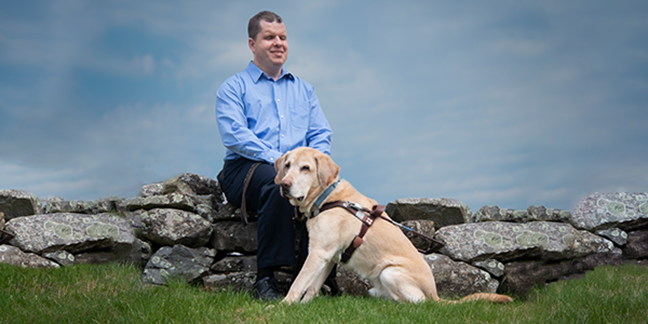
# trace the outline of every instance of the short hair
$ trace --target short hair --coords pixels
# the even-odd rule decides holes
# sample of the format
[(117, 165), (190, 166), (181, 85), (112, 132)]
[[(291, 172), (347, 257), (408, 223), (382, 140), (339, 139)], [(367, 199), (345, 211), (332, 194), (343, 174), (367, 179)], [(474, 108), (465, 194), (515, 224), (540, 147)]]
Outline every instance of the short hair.
[(271, 23), (275, 22), (279, 23), (283, 23), (282, 18), (274, 12), (266, 11), (262, 11), (251, 17), (248, 23), (248, 34), (249, 38), (256, 39), (256, 36), (261, 32), (261, 28), (260, 21), (262, 20)]

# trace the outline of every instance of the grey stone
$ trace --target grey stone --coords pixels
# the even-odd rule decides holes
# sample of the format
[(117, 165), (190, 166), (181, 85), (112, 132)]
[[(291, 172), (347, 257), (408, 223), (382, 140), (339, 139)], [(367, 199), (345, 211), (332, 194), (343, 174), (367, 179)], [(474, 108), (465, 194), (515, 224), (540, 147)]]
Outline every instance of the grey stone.
[(176, 209), (170, 209), (157, 208), (146, 211), (142, 211), (136, 214), (141, 220), (141, 236), (144, 238), (160, 245), (169, 246), (180, 244), (191, 247), (195, 247), (205, 245), (209, 240), (212, 234), (212, 227), (211, 223), (198, 215), (190, 212)]
[(505, 265), (501, 262), (495, 259), (487, 259), (489, 260), (479, 261), (473, 262), (472, 265), (478, 268), (482, 269), (486, 271), (496, 278), (501, 278), (504, 274)]
[(84, 214), (56, 213), (13, 218), (7, 224), (5, 228), (15, 234), (15, 238), (10, 243), (24, 251), (29, 252), (41, 253), (64, 250), (74, 254), (92, 250), (112, 250), (129, 252), (135, 239), (129, 220), (109, 214), (89, 215)]
[(40, 208), (38, 200), (32, 193), (24, 190), (15, 190), (12, 189), (8, 190), (0, 190), (0, 212), (3, 212), (6, 220), (10, 220), (16, 217), (35, 215), (40, 213)]
[(572, 216), (570, 211), (566, 210), (547, 208), (543, 206), (530, 206), (527, 210), (528, 215), (530, 221), (542, 221), (565, 222), (569, 222), (569, 220)]
[(437, 229), (445, 226), (466, 223), (470, 221), (470, 210), (464, 203), (456, 199), (442, 198), (406, 198), (404, 199), (399, 199), (389, 203), (386, 207), (386, 212), (394, 221), (401, 222), (408, 220), (433, 220)]
[(633, 259), (641, 259), (648, 258), (648, 231), (643, 230), (641, 231), (635, 231), (628, 233), (627, 244), (623, 248), (623, 253), (626, 258)]
[(56, 251), (44, 253), (43, 256), (44, 257), (53, 261), (59, 264), (59, 265), (66, 266), (72, 264), (74, 264), (76, 259), (74, 255), (64, 250), (59, 250), (61, 251)]
[[(401, 224), (417, 232), (432, 238), (434, 237), (435, 231), (434, 221), (430, 220), (411, 220), (402, 222)], [(427, 251), (432, 245), (432, 241), (413, 232), (406, 229), (401, 228), (402, 231), (417, 249), (424, 251)]]
[(550, 282), (558, 280), (564, 280), (574, 276), (581, 275), (597, 266), (604, 265), (620, 265), (624, 262), (620, 249), (616, 248), (612, 251), (604, 253), (593, 253), (577, 259), (567, 260), (557, 263), (546, 263), (539, 261), (518, 261), (505, 264), (505, 273), (506, 279), (501, 283), (500, 291), (524, 297), (529, 293), (534, 286), (543, 285)]
[(471, 222), (475, 223), (479, 222), (494, 221), (499, 221), (523, 223), (538, 221), (567, 222), (571, 216), (571, 212), (564, 210), (547, 208), (543, 206), (531, 206), (524, 210), (520, 210), (501, 208), (497, 206), (482, 206), (472, 217)]
[(172, 247), (166, 246), (159, 249), (151, 258), (148, 262), (143, 272), (143, 282), (162, 285), (166, 284), (167, 280), (176, 278), (188, 282), (192, 282), (208, 274), (210, 266), (214, 260), (215, 254), (213, 250), (205, 247), (191, 248), (181, 245), (176, 245)]
[(248, 272), (231, 272), (227, 273), (219, 273), (206, 276), (202, 278), (204, 286), (213, 290), (219, 291), (231, 290), (245, 292), (252, 292), (254, 284), (256, 280), (256, 274)]
[(163, 194), (178, 192), (196, 195), (212, 195), (221, 196), (222, 192), (217, 181), (208, 177), (191, 173), (183, 173), (165, 182), (163, 188)]
[(631, 193), (620, 192), (616, 193), (593, 193), (584, 198), (579, 204), (572, 215), (570, 221), (574, 227), (591, 231), (602, 230), (614, 227), (619, 228), (627, 232), (641, 228), (648, 225), (648, 193)]
[(341, 294), (355, 296), (368, 296), (368, 290), (372, 287), (368, 280), (361, 277), (354, 272), (342, 266), (338, 266), (336, 274), (336, 281)]
[[(232, 221), (241, 221), (241, 213), (240, 209), (228, 203), (227, 204), (222, 205), (218, 211), (214, 218), (216, 222), (217, 221), (231, 220)], [(258, 214), (254, 211), (248, 211), (247, 217), (250, 222), (258, 220)]]
[(482, 206), (472, 217), (471, 222), (475, 223), (480, 222), (495, 221), (516, 222), (520, 223), (524, 223), (529, 221), (529, 215), (527, 210), (517, 210), (501, 208), (497, 206)]
[(438, 294), (441, 296), (449, 298), (463, 297), (471, 294), (480, 292), (495, 293), (500, 283), (487, 272), (463, 262), (456, 262), (444, 255), (440, 254), (430, 254), (423, 257), (432, 270), (434, 276)]
[(211, 266), (211, 270), (218, 273), (229, 272), (257, 272), (256, 256), (228, 256), (216, 262)]
[(162, 194), (164, 187), (164, 182), (158, 182), (154, 183), (148, 184), (142, 186), (140, 192), (140, 197), (145, 197), (143, 198), (154, 196), (162, 195)]
[(59, 264), (33, 253), (26, 253), (18, 248), (11, 245), (0, 245), (0, 262), (14, 265), (32, 268), (44, 268), (59, 267)]
[(594, 233), (605, 238), (611, 241), (617, 245), (618, 246), (622, 246), (626, 244), (628, 235), (626, 232), (618, 228), (608, 228), (610, 229), (600, 230)]
[(172, 208), (192, 212), (194, 212), (196, 207), (195, 200), (190, 196), (183, 193), (169, 193), (171, 194), (142, 197), (136, 197), (123, 200), (117, 203), (118, 210), (134, 211), (142, 209), (144, 210), (148, 210), (160, 208)]
[(45, 214), (60, 213), (71, 213), (94, 214), (113, 212), (116, 210), (116, 200), (112, 200), (106, 199), (94, 201), (68, 201), (58, 199), (54, 200), (45, 201), (41, 212)]
[(257, 222), (251, 222), (247, 225), (246, 225), (239, 221), (222, 221), (214, 224), (214, 229), (210, 243), (213, 248), (223, 252), (234, 252), (249, 253), (256, 252), (257, 248)]
[(610, 252), (614, 247), (613, 243), (603, 238), (586, 231), (578, 231), (569, 224), (565, 223), (545, 222), (518, 223), (500, 222), (485, 222), (450, 226), (439, 229), (434, 237), (446, 245), (439, 251), (453, 259), (468, 262), (480, 261), (493, 258), (504, 262), (522, 259), (538, 258), (547, 261), (555, 261), (582, 257), (588, 254)]

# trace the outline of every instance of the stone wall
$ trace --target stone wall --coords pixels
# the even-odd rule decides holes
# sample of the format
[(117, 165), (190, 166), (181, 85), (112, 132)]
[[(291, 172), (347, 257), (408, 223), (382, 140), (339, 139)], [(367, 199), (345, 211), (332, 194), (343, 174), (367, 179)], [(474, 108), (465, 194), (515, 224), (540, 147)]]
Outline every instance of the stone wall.
[[(169, 277), (177, 277), (217, 290), (231, 288), (250, 292), (255, 279), (256, 261), (256, 216), (251, 214), (249, 226), (242, 224), (238, 210), (227, 203), (216, 181), (207, 177), (186, 173), (166, 181), (143, 186), (139, 196), (125, 199), (109, 198), (93, 201), (67, 201), (61, 198), (39, 199), (24, 190), (0, 190), (0, 262), (31, 267), (56, 267), (79, 263), (129, 262), (142, 268), (143, 281), (153, 284), (164, 284)], [(600, 265), (618, 265), (631, 260), (648, 259), (648, 193), (594, 193), (585, 198), (573, 212), (531, 205), (527, 210), (514, 210), (485, 205), (473, 214), (467, 206), (458, 200), (442, 198), (399, 199), (387, 205), (387, 212), (395, 221), (444, 243), (444, 247), (437, 252), (423, 255), (433, 271), (440, 296), (457, 297), (477, 292), (500, 292), (524, 296), (535, 286), (581, 274)], [(370, 287), (369, 282), (338, 266), (336, 283), (343, 294), (364, 295)], [(286, 267), (277, 276), (281, 289), (287, 291), (293, 278), (292, 268)], [(408, 236), (419, 250), (426, 251), (432, 246), (430, 241), (405, 230)]]

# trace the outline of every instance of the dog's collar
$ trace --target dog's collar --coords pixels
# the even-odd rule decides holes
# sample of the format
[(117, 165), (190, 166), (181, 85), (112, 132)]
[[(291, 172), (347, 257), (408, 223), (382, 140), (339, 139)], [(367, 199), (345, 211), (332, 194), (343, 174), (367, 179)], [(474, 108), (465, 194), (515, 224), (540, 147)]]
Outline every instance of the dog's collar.
[(341, 181), (340, 179), (332, 184), (318, 197), (313, 206), (314, 211), (314, 215), (312, 216), (316, 216), (318, 213), (319, 215), (319, 210), (320, 206), (324, 201), (337, 186)]

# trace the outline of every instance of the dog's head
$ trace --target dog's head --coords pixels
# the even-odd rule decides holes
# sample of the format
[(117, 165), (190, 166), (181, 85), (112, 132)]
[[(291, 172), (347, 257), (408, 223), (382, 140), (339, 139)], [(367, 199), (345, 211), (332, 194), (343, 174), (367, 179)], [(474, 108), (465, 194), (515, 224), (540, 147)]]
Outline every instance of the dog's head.
[(286, 197), (293, 206), (300, 207), (301, 212), (306, 212), (322, 192), (330, 185), (337, 181), (340, 168), (332, 160), (329, 156), (315, 149), (306, 147), (302, 147), (288, 152), (275, 161), (275, 169), (277, 173), (274, 182), (281, 186), (281, 192), (282, 196)]

